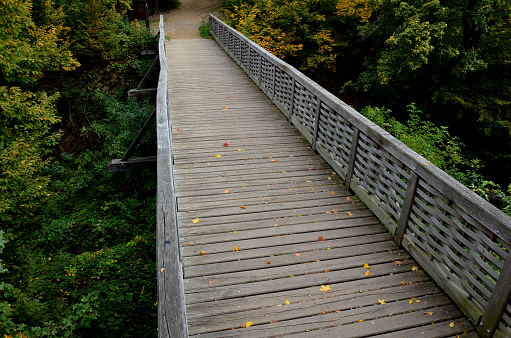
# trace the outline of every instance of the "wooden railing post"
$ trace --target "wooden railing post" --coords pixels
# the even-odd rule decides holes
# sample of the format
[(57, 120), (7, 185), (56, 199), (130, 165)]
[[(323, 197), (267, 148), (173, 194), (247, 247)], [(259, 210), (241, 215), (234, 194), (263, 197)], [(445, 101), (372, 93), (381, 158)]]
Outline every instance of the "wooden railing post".
[(273, 101), (274, 103), (275, 93), (276, 75), (277, 69), (277, 67), (274, 63), (273, 66), (273, 73), (272, 90), (272, 94), (270, 98), (272, 103)]
[(293, 115), (294, 103), (295, 93), (296, 81), (293, 77), (292, 81), (292, 85), (290, 101), (290, 105), (288, 117), (288, 120), (291, 121)]
[(354, 127), (354, 131), (352, 141), (348, 168), (345, 183), (346, 188), (349, 189), (352, 176), (353, 176), (354, 169), (356, 157), (356, 153), (358, 144), (359, 133), (360, 133), (359, 129)]
[(320, 118), (321, 110), (321, 100), (319, 97), (315, 97), (317, 98), (316, 111), (315, 119), (314, 121), (312, 143), (312, 149), (315, 150), (316, 150), (316, 145), (319, 127)]
[(258, 52), (259, 56), (259, 67), (258, 74), (257, 78), (258, 80), (257, 84), (259, 88), (261, 88), (262, 70), (262, 63), (263, 55), (259, 53)]
[(480, 320), (477, 327), (477, 332), (480, 337), (492, 337), (496, 329), (511, 296), (511, 252), (505, 262), (490, 299)]
[(406, 192), (405, 194), (398, 225), (395, 231), (394, 236), (394, 241), (399, 248), (401, 246), (404, 234), (405, 233), (409, 218), (412, 208), (417, 186), (418, 180), (418, 175), (413, 171), (411, 171)]

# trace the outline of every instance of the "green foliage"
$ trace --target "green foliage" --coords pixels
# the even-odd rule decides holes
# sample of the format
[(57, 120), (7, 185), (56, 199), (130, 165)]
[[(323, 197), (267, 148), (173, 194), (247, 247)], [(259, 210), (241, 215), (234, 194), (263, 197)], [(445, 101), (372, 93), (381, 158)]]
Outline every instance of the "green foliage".
[(409, 117), (406, 122), (402, 123), (390, 116), (391, 112), (385, 108), (373, 107), (366, 107), (360, 112), (373, 122), (387, 131), (406, 145), (431, 162), (448, 173), (454, 178), (464, 184), (482, 197), (498, 206), (506, 213), (511, 215), (511, 183), (506, 192), (497, 184), (487, 179), (479, 172), (482, 168), (481, 162), (476, 159), (469, 160), (462, 155), (463, 144), (455, 137), (451, 136), (446, 126), (437, 126), (431, 122), (423, 119), (421, 111), (412, 104), (408, 106)]
[[(10, 245), (8, 257), (16, 257), (10, 263), (7, 286), (0, 290), (0, 312), (10, 324), (0, 330), (0, 334), (26, 333), (30, 337), (100, 336), (107, 337), (119, 335), (138, 337), (155, 336), (156, 322), (155, 248), (155, 195), (156, 173), (149, 171), (109, 174), (105, 168), (107, 161), (124, 151), (155, 105), (145, 101), (130, 100), (122, 102), (99, 92), (97, 97), (107, 114), (106, 118), (96, 121), (92, 128), (97, 134), (97, 147), (77, 155), (63, 154), (49, 163), (45, 171), (49, 181), (47, 188), (51, 195), (44, 204), (36, 223), (33, 219), (19, 222), (20, 231)], [(148, 135), (141, 145), (145, 154), (154, 151), (154, 133)]]
[(390, 116), (391, 112), (387, 109), (381, 108), (366, 107), (360, 112), (365, 116), (400, 140), (409, 147), (443, 170), (447, 171), (461, 164), (467, 164), (461, 154), (461, 149), (462, 145), (456, 137), (452, 137), (449, 132), (447, 127), (443, 126), (438, 127), (431, 122), (423, 119), (421, 111), (412, 104), (408, 106), (409, 117), (406, 122), (402, 123)]
[(209, 23), (205, 21), (202, 21), (201, 25), (199, 27), (199, 33), (202, 38), (207, 39), (211, 39), (213, 38), (210, 32), (209, 27)]
[(25, 0), (0, 0), (0, 75), (0, 85), (23, 85), (32, 84), (47, 71), (72, 70), (80, 65), (73, 57), (69, 50), (67, 41), (62, 38), (67, 30), (62, 23), (64, 14), (60, 9), (50, 8), (50, 2), (45, 2), (44, 8), (48, 13), (48, 22), (42, 25), (37, 25), (32, 19), (31, 11), (32, 7), (31, 1)]
[(146, 29), (137, 21), (129, 23), (126, 14), (131, 5), (131, 1), (121, 0), (102, 0), (82, 1), (59, 0), (56, 4), (65, 10), (66, 15), (64, 19), (65, 25), (70, 28), (68, 34), (68, 38), (70, 41), (70, 48), (74, 53), (82, 58), (86, 57), (87, 62), (96, 61), (118, 59), (126, 59), (129, 54), (140, 51), (138, 46), (146, 44), (147, 40), (153, 38)]
[[(0, 336), (13, 337), (100, 337), (121, 336), (146, 337), (155, 336), (156, 321), (155, 246), (155, 173), (150, 171), (111, 174), (106, 171), (106, 163), (124, 152), (155, 105), (148, 102), (132, 100), (122, 101), (98, 90), (118, 91), (125, 75), (144, 72), (151, 61), (140, 59), (139, 51), (154, 45), (156, 38), (137, 23), (129, 23), (125, 14), (132, 1), (50, 1), (42, 0), (9, 2), (0, 0), (0, 158), (0, 256), (0, 275)], [(75, 154), (59, 153), (59, 141), (73, 133), (77, 126), (88, 136), (82, 147), (89, 149)], [(139, 150), (145, 154), (154, 152), (154, 131), (145, 137)], [(78, 72), (75, 57), (85, 61)], [(75, 71), (67, 77), (63, 71)]]
[(0, 119), (1, 123), (0, 136), (0, 221), (10, 224), (15, 224), (34, 217), (34, 213), (41, 200), (45, 199), (52, 194), (48, 191), (49, 177), (40, 174), (50, 164), (49, 154), (58, 141), (60, 133), (52, 131), (53, 125), (59, 122), (55, 108), (56, 95), (49, 96), (44, 93), (23, 92), (18, 88), (0, 87)]
[(300, 69), (334, 69), (337, 53), (336, 48), (341, 44), (335, 40), (331, 19), (335, 10), (335, 2), (331, 0), (327, 1), (283, 0), (253, 0), (249, 1), (231, 0), (226, 3), (226, 7), (231, 11), (229, 24), (275, 55), (281, 58), (292, 57), (290, 58), (297, 61)]

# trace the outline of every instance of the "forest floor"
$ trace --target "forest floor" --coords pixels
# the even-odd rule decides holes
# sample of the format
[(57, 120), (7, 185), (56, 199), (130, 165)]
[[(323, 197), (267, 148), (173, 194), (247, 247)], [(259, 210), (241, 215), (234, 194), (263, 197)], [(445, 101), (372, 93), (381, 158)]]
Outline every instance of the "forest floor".
[(166, 36), (172, 39), (197, 39), (201, 38), (199, 34), (199, 27), (203, 21), (207, 22), (209, 13), (217, 16), (221, 15), (222, 0), (180, 0), (181, 5), (178, 9), (162, 12), (160, 14), (149, 17), (153, 23), (151, 24), (157, 26), (159, 19), (159, 15), (162, 14), (164, 18)]

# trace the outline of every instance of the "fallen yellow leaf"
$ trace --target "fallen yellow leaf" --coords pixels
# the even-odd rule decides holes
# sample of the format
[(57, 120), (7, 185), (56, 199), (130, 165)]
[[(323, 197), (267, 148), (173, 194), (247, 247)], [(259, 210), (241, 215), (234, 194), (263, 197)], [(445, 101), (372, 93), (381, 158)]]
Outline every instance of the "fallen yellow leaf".
[(290, 301), (287, 299), (285, 299), (285, 303), (286, 305), (290, 305)]
[(346, 214), (350, 216), (353, 215), (351, 212), (346, 212)]
[(242, 149), (238, 149), (238, 151), (242, 151)]
[(235, 251), (239, 251), (239, 249), (240, 248), (236, 247), (232, 250)]
[(200, 251), (200, 255), (206, 255), (206, 252), (204, 251)]
[(370, 272), (368, 269), (365, 273), (366, 276), (370, 276)]
[(195, 219), (194, 219), (191, 221), (195, 224), (199, 222), (200, 222), (201, 219), (197, 218)]
[(246, 323), (245, 326), (246, 327), (248, 328), (249, 327), (253, 325), (253, 323), (254, 322), (250, 321)]
[(383, 305), (384, 304), (386, 304), (386, 302), (382, 299), (378, 299), (378, 302)]
[(363, 265), (363, 268), (369, 269), (372, 267), (366, 263)]
[(326, 292), (332, 289), (330, 287), (329, 285), (324, 286), (326, 285), (321, 285), (320, 291), (325, 292)]
[(454, 327), (455, 325), (454, 321), (453, 323), (452, 321), (449, 325), (450, 327)]
[(242, 205), (241, 208), (243, 209), (247, 209), (247, 207)]
[(420, 269), (416, 266), (413, 266), (412, 269), (412, 271), (417, 271)]
[(219, 154), (220, 155), (215, 155), (215, 157), (219, 158), (223, 156)]
[(412, 297), (409, 301), (409, 304), (411, 304), (415, 301), (414, 300)]
[(224, 190), (224, 194), (228, 194), (229, 192), (229, 190)]
[(433, 315), (433, 312), (427, 312), (429, 316), (430, 314), (430, 316)]
[(360, 318), (359, 322), (363, 322), (365, 320), (361, 319)]

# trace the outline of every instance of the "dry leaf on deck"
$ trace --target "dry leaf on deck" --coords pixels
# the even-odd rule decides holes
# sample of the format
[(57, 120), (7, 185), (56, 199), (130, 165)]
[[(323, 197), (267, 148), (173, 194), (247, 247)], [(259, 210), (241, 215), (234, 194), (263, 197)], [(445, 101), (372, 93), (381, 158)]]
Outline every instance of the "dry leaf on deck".
[(371, 275), (370, 274), (370, 272), (368, 269), (364, 274), (367, 276)]
[(241, 206), (242, 209), (247, 209), (247, 207), (245, 206)]
[(417, 271), (420, 269), (416, 266), (413, 266), (412, 269), (412, 271)]
[(191, 221), (195, 224), (199, 222), (200, 222), (201, 219), (197, 218), (195, 219), (194, 219)]
[(383, 305), (384, 304), (386, 304), (386, 302), (382, 299), (378, 299), (378, 302)]
[(318, 241), (324, 241), (324, 237), (323, 236), (319, 236), (317, 240)]
[(363, 268), (369, 269), (372, 267), (366, 263), (363, 265)]
[(206, 255), (206, 252), (204, 251), (200, 251), (200, 255)]
[(331, 289), (329, 285), (324, 286), (326, 285), (321, 285), (320, 290), (320, 291), (325, 292), (330, 291), (328, 290), (332, 290)]
[(285, 303), (286, 305), (290, 305), (290, 301), (287, 299), (285, 299)]
[(220, 155), (215, 155), (215, 157), (219, 158), (223, 156), (219, 154)]
[(402, 266), (403, 264), (403, 262), (401, 261), (396, 261), (394, 262), (396, 266)]
[(239, 251), (239, 249), (240, 248), (236, 247), (232, 250), (235, 251)]
[(229, 143), (224, 143), (223, 146), (225, 147), (229, 147)]

